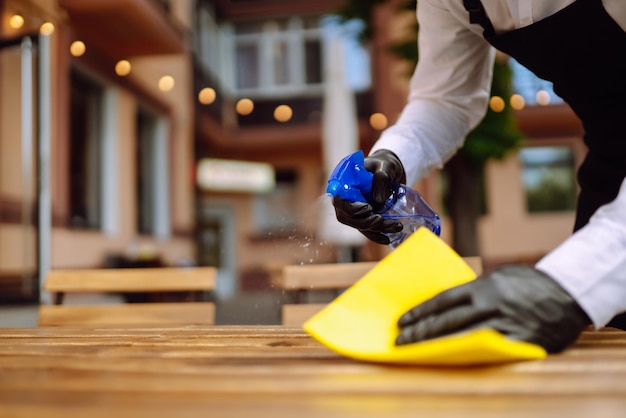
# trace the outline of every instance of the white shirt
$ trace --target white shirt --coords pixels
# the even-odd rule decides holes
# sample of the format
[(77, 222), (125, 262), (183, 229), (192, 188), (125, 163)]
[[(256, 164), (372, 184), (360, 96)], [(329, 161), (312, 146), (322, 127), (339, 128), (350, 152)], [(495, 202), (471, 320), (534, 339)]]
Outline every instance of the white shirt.
[[(394, 151), (403, 163), (409, 184), (418, 181), (435, 168), (440, 168), (462, 145), (467, 133), (477, 125), (484, 116), (489, 98), (494, 50), (482, 37), (483, 27), (471, 23), (461, 0), (419, 0), (417, 10), (417, 16), (420, 26), (418, 41), (420, 56), (419, 62), (411, 80), (408, 101), (396, 123), (385, 130), (370, 152), (383, 148)], [(617, 199), (597, 212), (587, 226), (579, 231), (542, 259), (536, 267), (550, 275), (569, 291), (598, 327), (605, 325), (616, 313), (626, 311), (626, 181)], [(551, 15), (575, 1), (573, 0), (482, 0), (483, 4), (497, 34), (529, 25)], [(607, 13), (626, 31), (626, 0), (601, 0)]]

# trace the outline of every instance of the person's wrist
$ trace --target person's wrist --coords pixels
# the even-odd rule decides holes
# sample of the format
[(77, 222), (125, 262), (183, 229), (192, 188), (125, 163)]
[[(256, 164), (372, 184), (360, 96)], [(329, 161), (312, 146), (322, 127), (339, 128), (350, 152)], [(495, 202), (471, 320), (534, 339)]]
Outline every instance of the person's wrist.
[(589, 316), (572, 295), (553, 277), (547, 273), (535, 268), (534, 269), (536, 274), (544, 276), (551, 286), (559, 292), (562, 303), (568, 311), (571, 317), (576, 319), (579, 324), (584, 327), (593, 323)]
[[(551, 295), (545, 303), (541, 305), (536, 308), (540, 309), (543, 305), (543, 315), (538, 312), (549, 324), (543, 332), (539, 332), (538, 336), (540, 343), (548, 352), (553, 353), (560, 352), (575, 342), (582, 331), (592, 324), (592, 320), (572, 295), (556, 280), (550, 275), (542, 271), (535, 268), (529, 268), (535, 279), (541, 279), (543, 289), (536, 289), (547, 295)], [(555, 322), (549, 320), (553, 316), (559, 319)], [(558, 306), (558, 311), (554, 311), (554, 307)], [(546, 306), (549, 302), (553, 307)]]

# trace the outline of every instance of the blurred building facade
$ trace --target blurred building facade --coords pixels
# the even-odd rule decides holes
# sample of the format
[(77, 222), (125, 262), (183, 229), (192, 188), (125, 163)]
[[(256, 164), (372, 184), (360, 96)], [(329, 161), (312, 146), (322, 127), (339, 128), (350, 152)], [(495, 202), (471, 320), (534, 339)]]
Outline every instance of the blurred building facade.
[[(104, 0), (2, 0), (2, 37), (7, 39), (38, 31), (45, 21), (55, 25), (50, 37), (51, 63), (51, 213), (50, 268), (96, 267), (114, 263), (116, 258), (167, 264), (195, 263), (220, 267), (219, 291), (225, 296), (265, 286), (273, 270), (281, 265), (338, 261), (338, 247), (319, 238), (318, 229), (325, 183), (322, 117), (324, 96), (325, 16), (341, 5), (341, 0), (305, 0), (288, 2), (272, 0)], [(482, 255), (487, 265), (534, 260), (555, 246), (570, 233), (573, 223), (573, 207), (530, 203), (538, 186), (556, 183), (557, 192), (576, 193), (568, 179), (584, 154), (579, 123), (565, 106), (531, 104), (516, 112), (529, 152), (512, 153), (506, 160), (489, 163), (485, 175), (485, 211), (479, 226)], [(27, 295), (37, 264), (37, 222), (33, 214), (37, 196), (36, 148), (24, 149), (20, 122), (21, 48), (17, 46), (0, 51), (2, 104), (0, 110), (0, 271), (5, 283), (17, 283)], [(396, 120), (406, 99), (409, 67), (389, 52), (388, 44), (407, 36), (414, 13), (399, 14), (394, 0), (375, 9), (375, 37), (367, 49), (370, 84), (355, 91), (359, 147), (367, 152), (385, 126)], [(443, 217), (442, 238), (449, 240), (451, 226), (441, 199), (446, 182), (438, 172), (416, 186)], [(378, 260), (389, 251), (384, 247), (367, 243), (353, 250), (355, 260)], [(24, 24), (17, 29), (10, 22), (14, 15), (24, 16)]]
[[(21, 42), (0, 52), (2, 93), (0, 151), (0, 268), (5, 300), (37, 297), (37, 269), (41, 260), (49, 268), (88, 268), (116, 265), (148, 264), (153, 265), (187, 263), (195, 258), (193, 160), (193, 110), (192, 63), (187, 47), (191, 13), (190, 2), (144, 0), (93, 2), (69, 0), (7, 0), (1, 2), (3, 39), (32, 39), (32, 65), (22, 58), (31, 50)], [(48, 244), (43, 254), (38, 244), (39, 234), (47, 226), (38, 219), (40, 187), (48, 188), (50, 196)], [(46, 100), (37, 63), (48, 55), (49, 99), (49, 126), (41, 126), (39, 105)], [(41, 167), (39, 137), (43, 129), (49, 136), (49, 157)], [(23, 94), (29, 80), (33, 80), (33, 94)]]
[[(309, 58), (311, 29), (324, 15), (341, 5), (341, 1), (307, 1), (286, 3), (277, 1), (229, 1), (197, 2), (206, 8), (195, 16), (205, 16), (195, 33), (214, 40), (215, 44), (207, 48), (198, 42), (196, 52), (202, 69), (213, 71), (220, 83), (224, 100), (220, 106), (197, 106), (199, 156), (269, 162), (276, 169), (277, 189), (271, 194), (237, 194), (206, 191), (200, 195), (207, 207), (222, 207), (223, 220), (212, 219), (209, 224), (227, 236), (234, 235), (236, 244), (227, 253), (235, 252), (239, 272), (262, 270), (267, 264), (290, 264), (337, 261), (337, 254), (330, 245), (324, 245), (308, 221), (312, 211), (319, 211), (318, 201), (328, 175), (323, 168), (323, 141), (318, 112), (323, 112), (321, 90), (304, 65), (298, 79), (306, 85), (275, 85), (283, 49), (295, 48), (291, 56)], [(584, 156), (581, 125), (571, 111), (538, 80), (531, 79), (511, 98), (504, 98), (506, 106), (513, 106), (521, 130), (526, 138), (522, 148), (501, 161), (489, 161), (484, 174), (485, 210), (478, 224), (481, 253), (487, 268), (508, 262), (533, 262), (556, 246), (571, 233), (574, 218), (575, 170)], [(370, 63), (371, 87), (356, 94), (360, 147), (367, 151), (383, 129), (371, 115), (383, 115), (389, 125), (397, 118), (406, 100), (410, 66), (393, 55), (388, 48), (391, 44), (413, 35), (414, 12), (398, 13), (399, 1), (388, 1), (376, 8), (373, 18), (376, 36), (368, 46)], [(445, 179), (438, 171), (416, 186), (443, 217), (442, 238), (449, 242), (451, 227), (442, 199), (445, 192)], [(389, 252), (387, 248), (366, 243), (360, 249), (359, 259), (379, 259)], [(283, 103), (294, 109), (293, 117), (286, 123), (277, 121), (271, 112)], [(250, 115), (238, 114), (235, 109), (240, 98), (252, 99), (256, 107)], [(309, 248), (316, 248), (313, 257), (302, 251), (303, 242)], [(261, 208), (276, 208), (264, 213)], [(224, 111), (219, 117), (215, 108)]]

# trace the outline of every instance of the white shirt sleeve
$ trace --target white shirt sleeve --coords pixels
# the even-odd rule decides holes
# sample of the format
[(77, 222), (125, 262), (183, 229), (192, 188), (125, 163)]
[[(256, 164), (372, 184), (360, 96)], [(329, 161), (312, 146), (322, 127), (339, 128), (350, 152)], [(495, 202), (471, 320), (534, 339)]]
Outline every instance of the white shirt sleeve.
[(570, 293), (592, 320), (596, 328), (600, 328), (608, 323), (615, 315), (626, 311), (626, 180), (623, 180), (618, 196), (614, 201), (601, 207), (591, 218), (589, 223), (574, 234), (538, 262), (536, 268), (548, 274)]
[(407, 175), (407, 183), (411, 184), (426, 176), (432, 169), (441, 167), (462, 145), (468, 132), (476, 126), (485, 115), (489, 98), (494, 56), (495, 51), (483, 38), (481, 32), (470, 27), (467, 14), (464, 10), (460, 13), (447, 10), (438, 0), (420, 0), (417, 10), (417, 16), (420, 26), (418, 39), (419, 61), (411, 80), (408, 101), (396, 123), (385, 130), (370, 152), (380, 149), (388, 149), (396, 153), (402, 162)]

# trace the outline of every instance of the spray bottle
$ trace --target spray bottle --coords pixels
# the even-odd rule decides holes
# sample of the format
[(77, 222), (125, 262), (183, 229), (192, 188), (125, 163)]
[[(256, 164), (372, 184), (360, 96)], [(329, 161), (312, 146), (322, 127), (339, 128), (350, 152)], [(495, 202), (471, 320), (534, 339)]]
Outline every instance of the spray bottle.
[[(386, 233), (390, 241), (389, 246), (394, 249), (398, 246), (411, 234), (421, 226), (425, 226), (436, 235), (440, 234), (441, 223), (438, 215), (427, 203), (417, 191), (403, 184), (397, 184), (392, 187), (392, 192), (381, 210), (377, 212), (387, 219), (399, 220), (403, 225), (403, 229), (396, 233)], [(332, 173), (329, 178), (326, 192), (333, 197), (338, 196), (343, 199), (353, 202), (370, 202), (372, 197), (371, 193), (373, 174), (364, 168), (364, 152), (359, 150), (341, 160)]]

